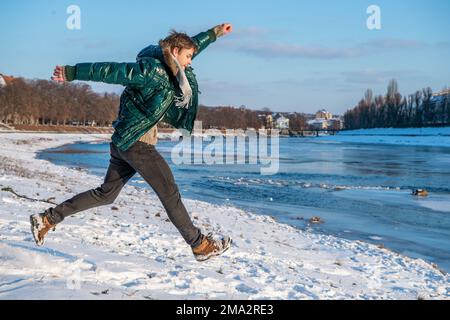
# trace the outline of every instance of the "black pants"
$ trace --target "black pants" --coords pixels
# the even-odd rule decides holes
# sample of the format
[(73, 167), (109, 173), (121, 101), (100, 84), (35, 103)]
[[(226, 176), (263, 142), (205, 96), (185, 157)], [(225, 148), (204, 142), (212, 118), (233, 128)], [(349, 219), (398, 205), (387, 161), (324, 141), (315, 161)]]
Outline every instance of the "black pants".
[(110, 151), (111, 157), (109, 167), (103, 184), (99, 187), (79, 194), (53, 208), (48, 209), (46, 213), (51, 223), (60, 223), (67, 217), (81, 211), (100, 206), (112, 204), (119, 194), (124, 185), (138, 172), (142, 177), (153, 189), (158, 196), (164, 207), (167, 212), (169, 218), (179, 231), (187, 243), (192, 247), (196, 247), (201, 242), (201, 233), (199, 229), (194, 226), (183, 203), (172, 173), (167, 163), (153, 145), (148, 144), (138, 141), (125, 151), (120, 151), (112, 142), (110, 145)]

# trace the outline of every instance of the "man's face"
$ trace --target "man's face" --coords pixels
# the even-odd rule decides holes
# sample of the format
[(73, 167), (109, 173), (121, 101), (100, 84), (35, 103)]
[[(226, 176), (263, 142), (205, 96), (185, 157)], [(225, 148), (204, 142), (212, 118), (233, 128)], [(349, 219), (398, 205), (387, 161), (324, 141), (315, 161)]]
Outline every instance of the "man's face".
[(194, 54), (194, 48), (188, 49), (182, 49), (174, 48), (172, 53), (177, 59), (183, 69), (183, 70), (189, 65), (192, 63), (192, 58)]

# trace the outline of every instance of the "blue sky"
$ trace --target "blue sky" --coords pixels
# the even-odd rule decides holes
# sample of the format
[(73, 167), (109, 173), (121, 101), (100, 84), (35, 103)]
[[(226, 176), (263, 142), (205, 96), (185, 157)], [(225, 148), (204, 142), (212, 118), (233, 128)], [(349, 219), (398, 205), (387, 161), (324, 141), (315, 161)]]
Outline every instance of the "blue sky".
[[(324, 108), (334, 113), (341, 114), (356, 104), (367, 88), (372, 88), (376, 94), (384, 94), (389, 80), (393, 78), (398, 80), (401, 94), (409, 94), (428, 85), (436, 92), (450, 85), (450, 0), (415, 1), (386, 0), (300, 1), (287, 0), (267, 1), (176, 1), (130, 0), (126, 1), (46, 0), (0, 1), (0, 73), (29, 78), (49, 78), (55, 64), (73, 64), (81, 62), (133, 61), (140, 49), (165, 37), (171, 28), (193, 35), (223, 22), (233, 23), (235, 32), (220, 39), (194, 60), (193, 66), (200, 84), (200, 102), (207, 105), (244, 105), (252, 110), (267, 107), (274, 111), (312, 112)], [(70, 30), (66, 28), (67, 7), (73, 4), (81, 8), (81, 30)], [(372, 3), (381, 7), (381, 30), (369, 30), (365, 24), (369, 16), (366, 11)], [(121, 87), (90, 83), (95, 90), (120, 92)]]

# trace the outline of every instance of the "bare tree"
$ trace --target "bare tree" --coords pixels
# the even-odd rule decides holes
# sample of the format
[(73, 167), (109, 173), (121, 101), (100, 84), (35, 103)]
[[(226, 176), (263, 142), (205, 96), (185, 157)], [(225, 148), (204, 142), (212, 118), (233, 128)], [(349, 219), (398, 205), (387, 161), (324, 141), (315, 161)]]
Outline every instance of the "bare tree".
[(450, 95), (446, 95), (441, 99), (433, 99), (433, 94), (431, 88), (425, 88), (404, 98), (398, 91), (398, 82), (394, 79), (389, 82), (386, 95), (373, 98), (373, 92), (369, 88), (365, 93), (363, 99), (352, 109), (347, 111), (344, 115), (345, 127), (349, 129), (383, 127), (432, 126), (450, 124), (450, 109), (449, 105)]

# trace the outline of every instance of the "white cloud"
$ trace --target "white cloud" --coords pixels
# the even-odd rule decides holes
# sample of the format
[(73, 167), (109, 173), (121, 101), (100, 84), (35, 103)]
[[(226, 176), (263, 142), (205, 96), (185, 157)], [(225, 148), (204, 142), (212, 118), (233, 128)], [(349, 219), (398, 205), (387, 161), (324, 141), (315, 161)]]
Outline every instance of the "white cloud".
[(254, 38), (244, 41), (238, 38), (221, 43), (222, 48), (236, 51), (267, 59), (278, 58), (294, 58), (317, 59), (327, 60), (334, 59), (345, 59), (354, 58), (376, 54), (389, 51), (402, 50), (416, 50), (426, 48), (428, 44), (418, 41), (405, 39), (385, 38), (380, 39), (358, 44), (353, 46), (345, 47), (329, 47), (318, 45), (301, 45), (294, 43), (284, 43), (269, 41), (260, 38), (256, 39)]

